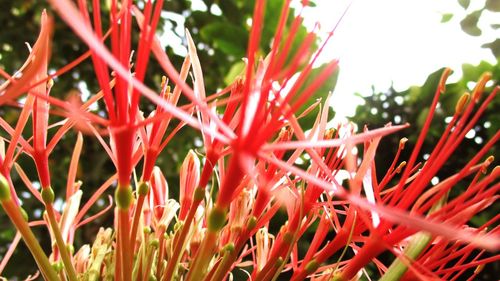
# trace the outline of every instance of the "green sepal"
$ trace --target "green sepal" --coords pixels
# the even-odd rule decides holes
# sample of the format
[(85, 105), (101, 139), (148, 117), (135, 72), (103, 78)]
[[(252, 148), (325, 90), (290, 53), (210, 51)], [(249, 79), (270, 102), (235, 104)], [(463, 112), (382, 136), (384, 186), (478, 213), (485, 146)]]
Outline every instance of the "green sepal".
[(137, 190), (137, 194), (141, 196), (146, 196), (148, 194), (149, 190), (149, 185), (147, 183), (143, 182), (142, 182), (140, 183), (139, 184)]
[(209, 231), (216, 232), (220, 231), (224, 226), (226, 222), (226, 214), (225, 210), (220, 208), (216, 205), (211, 211), (208, 217), (208, 219), (207, 226)]
[(154, 248), (158, 248), (159, 246), (159, 240), (155, 238), (156, 239), (152, 239), (149, 243), (150, 246)]
[(256, 227), (257, 223), (257, 218), (255, 216), (251, 216), (248, 220), (246, 225), (246, 229), (248, 230), (252, 230)]
[(54, 202), (55, 196), (53, 189), (50, 186), (46, 188), (43, 188), (41, 192), (41, 196), (43, 201), (46, 205), (50, 205)]
[(62, 262), (60, 261), (52, 263), (52, 265), (53, 269), (57, 272), (55, 273), (59, 273), (63, 270), (64, 266)]
[(227, 244), (222, 248), (222, 252), (224, 253), (225, 252), (231, 253), (234, 252), (235, 248), (235, 247), (234, 243), (231, 242)]
[(199, 187), (195, 189), (193, 197), (194, 201), (202, 201), (205, 197), (205, 190)]
[(125, 186), (121, 186), (119, 185), (115, 192), (115, 199), (117, 207), (122, 210), (128, 210), (132, 202), (132, 191), (130, 185)]

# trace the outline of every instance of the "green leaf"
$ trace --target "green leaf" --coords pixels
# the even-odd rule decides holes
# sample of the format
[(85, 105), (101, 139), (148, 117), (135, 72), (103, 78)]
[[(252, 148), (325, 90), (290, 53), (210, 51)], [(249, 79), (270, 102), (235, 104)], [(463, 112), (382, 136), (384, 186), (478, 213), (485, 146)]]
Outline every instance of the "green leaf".
[(231, 67), (229, 71), (225, 77), (224, 76), (224, 81), (226, 85), (228, 85), (232, 83), (238, 76), (242, 74), (245, 68), (245, 64), (243, 61), (239, 61), (234, 64)]
[(416, 124), (420, 130), (423, 127), (429, 113), (429, 108), (423, 108), (418, 115), (417, 119)]
[(422, 86), (413, 86), (409, 88), (406, 92), (402, 92), (403, 96), (407, 94), (407, 104), (412, 105), (420, 103), (424, 103), (429, 106), (434, 96), (435, 91), (440, 81), (444, 68), (442, 68), (430, 74)]
[(491, 71), (492, 68), (493, 70), (493, 66), (489, 63), (485, 61), (481, 61), (477, 66), (470, 64), (463, 64), (462, 66), (463, 76), (463, 80), (466, 82), (473, 81), (477, 81), (484, 72)]
[(480, 36), (483, 32), (478, 28), (477, 24), (480, 16), (481, 16), (482, 10), (478, 10), (471, 13), (464, 18), (460, 23), (462, 30), (468, 34), (472, 36)]
[(238, 26), (225, 22), (213, 22), (201, 28), (200, 33), (201, 38), (210, 44), (213, 43), (215, 47), (219, 49), (227, 55), (231, 55), (237, 57), (241, 57), (245, 56), (245, 52), (247, 43), (247, 36), (248, 32), (242, 27)]
[(486, 0), (485, 7), (488, 10), (494, 12), (500, 12), (500, 1), (496, 0)]
[[(310, 102), (302, 105), (297, 112), (299, 114), (305, 110), (311, 105), (313, 101), (320, 99), (325, 103), (327, 96), (328, 98), (329, 93), (333, 91), (337, 82), (339, 71), (338, 67), (332, 76), (330, 76), (312, 95), (309, 99)], [(308, 78), (297, 94), (300, 95), (302, 91), (312, 84), (317, 76), (320, 74), (327, 65), (328, 64), (324, 64), (319, 67), (312, 70)], [(301, 119), (300, 124), (303, 126), (308, 127), (312, 125), (316, 117), (317, 112), (313, 111), (306, 116)], [(328, 106), (327, 104), (323, 106)]]
[(441, 19), (441, 23), (445, 23), (449, 21), (453, 18), (453, 14), (451, 13), (446, 13), (444, 14), (443, 14)]
[(482, 47), (485, 48), (489, 48), (495, 57), (498, 59), (500, 58), (500, 39), (497, 38), (497, 39), (489, 43), (483, 44)]
[(460, 5), (461, 6), (465, 9), (467, 9), (468, 8), (470, 4), (470, 0), (458, 0), (458, 2)]

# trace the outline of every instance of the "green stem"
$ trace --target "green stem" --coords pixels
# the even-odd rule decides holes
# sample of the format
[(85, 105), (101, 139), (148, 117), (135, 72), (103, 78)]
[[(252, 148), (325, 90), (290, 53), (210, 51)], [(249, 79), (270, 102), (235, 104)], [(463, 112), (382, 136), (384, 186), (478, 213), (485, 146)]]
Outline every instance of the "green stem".
[[(425, 249), (431, 241), (432, 237), (429, 233), (425, 232), (419, 232), (413, 235), (408, 245), (404, 250), (403, 255), (410, 259), (404, 263), (401, 258), (397, 258), (390, 266), (383, 276), (381, 277), (380, 281), (386, 281), (399, 280), (407, 272), (408, 268), (407, 264), (412, 262), (418, 258), (418, 257)], [(429, 211), (429, 215), (435, 212), (441, 208), (447, 202), (448, 196), (447, 192), (443, 197), (438, 200), (431, 208)]]
[(133, 217), (132, 224), (130, 239), (131, 245), (131, 249), (135, 251), (135, 245), (140, 217), (141, 217), (142, 209), (145, 199), (145, 198), (149, 191), (149, 187), (147, 183), (141, 181), (138, 185), (137, 191), (138, 197)]
[(70, 281), (77, 281), (77, 276), (74, 267), (72, 263), (70, 253), (69, 255), (69, 250), (64, 240), (60, 231), (59, 225), (56, 220), (54, 210), (52, 204), (47, 204), (46, 207), (47, 214), (50, 224), (50, 226), (54, 235), (64, 266), (66, 272)]
[(25, 243), (31, 252), (38, 266), (46, 280), (51, 281), (59, 281), (60, 279), (51, 264), (48, 258), (45, 254), (43, 250), (35, 237), (28, 224), (19, 210), (19, 208), (10, 198), (7, 200), (2, 200), (1, 204), (8, 216), (19, 232), (20, 232)]
[(431, 241), (432, 237), (429, 233), (423, 232), (419, 232), (413, 236), (410, 242), (404, 251), (403, 255), (409, 259), (404, 263), (401, 258), (397, 258), (390, 266), (383, 276), (381, 277), (380, 281), (386, 281), (399, 280), (405, 274), (408, 269), (408, 263), (410, 263), (418, 257)]
[(226, 245), (223, 250), (223, 256), (221, 261), (215, 273), (210, 280), (216, 281), (221, 280), (223, 280), (227, 273), (225, 269), (231, 266), (233, 262), (233, 257), (236, 252), (235, 251), (235, 247), (233, 243), (229, 243), (231, 244)]
[(214, 230), (207, 229), (206, 236), (205, 236), (201, 245), (196, 255), (193, 265), (190, 269), (186, 279), (186, 281), (193, 281), (202, 280), (207, 270), (207, 268), (213, 255), (215, 249), (217, 245), (217, 239), (219, 232), (219, 230), (214, 231)]
[(119, 224), (118, 235), (120, 235), (120, 239), (119, 241), (121, 245), (117, 245), (121, 248), (121, 260), (122, 280), (127, 281), (131, 280), (131, 273), (132, 268), (131, 255), (132, 253), (130, 247), (129, 237), (130, 229), (129, 214), (128, 209), (124, 210), (119, 208), (118, 212), (119, 218), (118, 217)]
[(174, 248), (172, 258), (168, 261), (166, 270), (164, 276), (163, 280), (168, 280), (168, 281), (172, 280), (175, 270), (180, 261), (181, 256), (184, 249), (184, 245), (192, 222), (196, 213), (198, 206), (202, 200), (194, 200), (189, 211), (185, 221), (180, 230), (179, 234), (175, 236), (174, 243)]
[(122, 257), (118, 256), (121, 264), (121, 268), (122, 280), (127, 281), (131, 281), (132, 271), (132, 260), (133, 252), (131, 248), (130, 237), (130, 224), (129, 211), (132, 201), (132, 192), (130, 184), (122, 185), (124, 184), (119, 184), (116, 190), (115, 195), (115, 200), (117, 205), (118, 217), (118, 227), (117, 232), (119, 237), (118, 240), (117, 247), (121, 256)]

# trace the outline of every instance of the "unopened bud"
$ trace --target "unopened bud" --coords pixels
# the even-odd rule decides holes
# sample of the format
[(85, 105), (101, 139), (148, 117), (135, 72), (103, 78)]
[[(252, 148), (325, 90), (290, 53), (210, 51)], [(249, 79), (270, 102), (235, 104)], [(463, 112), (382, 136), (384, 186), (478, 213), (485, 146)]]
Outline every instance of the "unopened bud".
[(257, 220), (255, 216), (251, 216), (248, 220), (246, 225), (246, 229), (249, 230), (253, 230), (255, 228), (257, 224)]
[(284, 260), (280, 255), (276, 261), (275, 265), (277, 266), (275, 267), (279, 267), (283, 265), (284, 261)]
[(149, 243), (150, 246), (156, 249), (157, 248), (159, 247), (159, 240), (155, 238), (156, 239), (152, 239)]
[(460, 98), (457, 103), (455, 109), (456, 114), (460, 115), (461, 114), (462, 114), (465, 108), (465, 107), (469, 100), (470, 96), (470, 94), (468, 93), (464, 93)]
[(223, 253), (227, 252), (230, 253), (234, 252), (235, 248), (235, 247), (234, 243), (231, 242), (227, 244), (223, 247), (222, 251)]
[(193, 198), (195, 201), (200, 201), (204, 199), (205, 197), (205, 190), (199, 187), (197, 189), (196, 187)]
[(74, 246), (71, 244), (67, 244), (66, 247), (68, 251), (71, 255), (73, 255), (75, 250)]
[(52, 265), (53, 269), (57, 272), (55, 273), (60, 273), (63, 269), (64, 267), (62, 262), (60, 261), (52, 263)]
[(41, 196), (43, 200), (43, 202), (47, 205), (53, 204), (55, 196), (52, 188), (50, 186), (47, 188), (43, 188), (41, 192)]
[(224, 226), (226, 222), (226, 213), (224, 209), (217, 207), (219, 206), (214, 206), (214, 207), (211, 211), (208, 217), (207, 226), (208, 230), (214, 232), (221, 230)]
[(125, 186), (121, 186), (119, 185), (116, 190), (115, 193), (115, 199), (117, 207), (122, 210), (128, 210), (132, 202), (132, 191), (130, 185)]
[(148, 184), (144, 182), (140, 182), (138, 187), (137, 190), (138, 195), (142, 196), (146, 196), (148, 194), (149, 190), (149, 186)]

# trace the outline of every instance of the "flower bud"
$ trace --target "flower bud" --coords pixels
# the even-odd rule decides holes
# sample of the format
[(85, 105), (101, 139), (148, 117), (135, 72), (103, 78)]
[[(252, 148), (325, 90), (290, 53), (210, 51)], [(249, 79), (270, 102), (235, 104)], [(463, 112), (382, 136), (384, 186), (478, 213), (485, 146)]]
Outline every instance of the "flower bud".
[(41, 198), (42, 196), (43, 202), (47, 205), (53, 204), (55, 196), (52, 188), (50, 187), (42, 189), (41, 194)]
[(211, 211), (208, 217), (207, 226), (209, 231), (216, 232), (220, 230), (224, 227), (226, 220), (226, 214), (225, 210), (218, 207), (219, 206), (214, 206), (214, 207)]
[(128, 186), (118, 186), (115, 192), (115, 199), (117, 206), (120, 210), (128, 210), (132, 202), (132, 191), (130, 185), (126, 185)]

